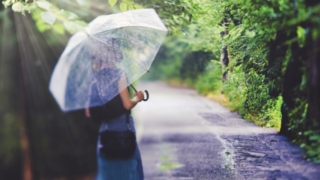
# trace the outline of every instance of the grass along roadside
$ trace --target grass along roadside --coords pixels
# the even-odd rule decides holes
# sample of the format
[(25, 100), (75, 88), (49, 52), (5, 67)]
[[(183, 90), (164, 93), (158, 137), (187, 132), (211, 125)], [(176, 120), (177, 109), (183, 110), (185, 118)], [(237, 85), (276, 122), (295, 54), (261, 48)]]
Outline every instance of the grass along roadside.
[[(266, 111), (269, 115), (270, 120), (267, 122), (265, 122), (261, 116), (262, 115), (256, 114), (248, 114), (250, 113), (242, 114), (240, 112), (240, 114), (244, 119), (248, 121), (253, 122), (259, 126), (264, 127), (270, 128), (274, 128), (278, 131), (280, 130), (281, 120), (281, 115), (280, 110), (279, 108), (279, 112), (273, 112), (273, 110), (271, 109), (267, 109)], [(232, 102), (230, 102), (227, 96), (218, 91), (219, 92), (210, 92), (206, 94), (205, 93), (206, 99), (207, 98), (214, 101), (227, 108), (231, 111), (238, 112), (238, 111), (237, 107), (234, 106)], [(281, 106), (282, 99), (278, 100), (278, 101), (276, 106), (279, 107)]]
[(239, 113), (245, 120), (252, 122), (259, 126), (269, 128), (274, 128), (278, 131), (280, 131), (281, 119), (281, 115), (280, 108), (283, 101), (281, 96), (275, 101), (277, 102), (271, 101), (270, 102), (270, 103), (274, 103), (274, 106), (266, 104), (264, 109), (260, 112), (254, 113), (250, 113), (244, 108), (242, 103), (238, 102), (244, 99), (238, 99), (244, 97), (237, 97), (238, 100), (230, 101), (227, 95), (222, 93), (221, 94), (221, 90), (209, 91), (201, 93), (198, 90), (193, 84), (191, 81), (184, 81), (177, 79), (172, 79), (165, 81), (165, 82), (169, 85), (174, 87), (185, 88), (190, 88), (194, 89), (198, 91), (198, 93), (203, 95), (207, 98), (213, 101), (217, 102), (221, 105), (227, 108), (231, 111)]

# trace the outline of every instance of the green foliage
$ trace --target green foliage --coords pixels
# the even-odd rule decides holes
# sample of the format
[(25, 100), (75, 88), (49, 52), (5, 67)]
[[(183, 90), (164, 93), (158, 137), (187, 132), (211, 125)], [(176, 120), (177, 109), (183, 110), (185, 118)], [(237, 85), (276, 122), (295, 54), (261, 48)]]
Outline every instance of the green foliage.
[(303, 47), (305, 43), (306, 39), (305, 33), (306, 35), (304, 28), (300, 26), (297, 27), (297, 31), (299, 46), (302, 47)]
[(212, 53), (201, 50), (191, 47), (186, 40), (186, 37), (182, 36), (169, 36), (165, 41), (163, 45), (160, 49), (156, 57), (152, 66), (151, 65), (150, 73), (144, 76), (145, 79), (151, 79), (174, 80), (178, 82), (185, 82), (181, 83), (188, 86), (193, 86), (197, 82), (198, 76), (204, 72), (209, 61), (214, 57)]
[(151, 8), (155, 9), (168, 29), (170, 35), (180, 35), (187, 32), (187, 27), (192, 21), (194, 16), (193, 15), (193, 8), (191, 2), (193, 1), (179, 0), (165, 0), (167, 1), (159, 0), (136, 0), (136, 2), (138, 2), (142, 4), (144, 8)]
[[(63, 34), (66, 32), (73, 34), (79, 31), (84, 31), (84, 28), (87, 24), (82, 18), (73, 12), (60, 8), (56, 5), (54, 1), (38, 0), (34, 1), (22, 0), (3, 0), (2, 3), (7, 8), (11, 6), (12, 10), (24, 14), (26, 12), (30, 13), (35, 21), (38, 29), (41, 32), (45, 32), (49, 30), (53, 30), (59, 34)], [(121, 11), (124, 11), (143, 8), (142, 6), (136, 3), (132, 0), (108, 0), (108, 4), (113, 7), (118, 3)], [(91, 8), (91, 2), (87, 0), (77, 0), (77, 3), (83, 8)]]
[(242, 68), (242, 64), (238, 66), (233, 68), (232, 72), (230, 73), (229, 71), (228, 76), (228, 80), (223, 84), (223, 88), (222, 92), (226, 95), (231, 103), (230, 108), (237, 111), (241, 114), (244, 115), (247, 111), (245, 106), (246, 96), (248, 90), (245, 79), (245, 73), (244, 75)]
[(90, 8), (91, 6), (91, 4), (89, 0), (76, 0), (79, 5), (84, 8)]
[(132, 0), (124, 0), (120, 1), (116, 0), (108, 0), (109, 5), (113, 7), (114, 6), (115, 6), (118, 2), (120, 10), (123, 11), (131, 10), (136, 9), (141, 9), (142, 7), (142, 6), (136, 3)]
[(198, 92), (202, 94), (207, 94), (211, 92), (218, 92), (221, 90), (222, 86), (222, 82), (221, 73), (222, 75), (221, 69), (221, 65), (218, 61), (212, 60), (208, 65), (204, 73), (200, 74), (195, 84), (195, 86)]
[[(306, 88), (308, 83), (306, 63), (310, 57), (312, 46), (320, 38), (320, 4), (315, 2), (310, 6), (311, 1), (271, 0), (267, 1), (261, 0), (214, 1), (206, 0), (188, 0), (182, 1), (176, 0), (160, 2), (153, 0), (153, 5), (159, 13), (171, 32), (176, 32), (171, 34), (176, 35), (177, 42), (183, 42), (187, 49), (180, 63), (163, 69), (175, 69), (184, 66), (184, 60), (188, 60), (189, 52), (205, 51), (213, 53), (216, 57), (220, 56), (220, 50), (227, 46), (230, 62), (228, 67), (223, 67), (223, 72), (227, 72), (227, 79), (222, 85), (221, 90), (231, 102), (231, 109), (238, 111), (242, 116), (260, 125), (280, 129), (282, 123), (288, 125), (291, 136), (298, 143), (303, 144), (307, 151), (307, 155), (317, 161), (319, 152), (319, 143), (314, 141), (320, 132), (313, 130), (319, 128), (315, 120), (308, 119), (308, 104)], [(196, 86), (199, 92), (206, 93), (219, 89), (219, 81), (222, 75), (218, 76), (218, 66), (210, 70), (210, 62), (204, 74), (200, 73)], [(301, 64), (301, 68), (296, 69), (303, 74), (293, 79), (285, 79), (294, 83), (302, 79), (299, 86), (288, 90), (284, 85), (285, 72), (291, 71), (292, 57)], [(293, 101), (293, 107), (288, 109), (288, 122), (281, 122), (283, 115), (281, 111), (289, 103), (287, 98), (281, 96), (284, 91)], [(190, 78), (181, 77), (181, 74), (172, 74), (184, 81), (190, 81)], [(219, 34), (223, 31), (229, 33), (222, 38)], [(313, 135), (306, 132), (312, 129)], [(188, 15), (193, 20), (188, 22)], [(169, 47), (168, 50), (175, 51)], [(298, 44), (298, 49), (294, 47)]]
[[(66, 10), (60, 9), (52, 3), (48, 1), (44, 0), (39, 0), (30, 2), (27, 0), (6, 0), (2, 2), (6, 8), (12, 5), (12, 10), (24, 14), (26, 12), (30, 13), (34, 19), (37, 25), (37, 27), (40, 32), (44, 32), (51, 29), (56, 30), (59, 34), (63, 34), (66, 30), (73, 34), (74, 33), (82, 30), (87, 24), (79, 18), (76, 14)], [(57, 20), (64, 25), (64, 30), (61, 25), (57, 25), (53, 27), (52, 26), (56, 24)], [(84, 0), (79, 2), (86, 7), (87, 5)], [(49, 25), (45, 25), (45, 23), (48, 24)]]
[[(295, 132), (296, 132), (295, 137), (296, 137), (295, 141), (300, 142), (298, 141), (302, 140), (300, 136), (301, 136), (301, 133), (304, 129), (305, 124), (306, 120), (306, 116), (308, 105), (306, 100), (297, 98), (295, 101), (297, 104), (297, 105), (291, 112), (290, 110), (289, 116), (291, 119), (291, 121), (289, 123), (289, 130)], [(308, 135), (308, 134), (309, 133), (305, 134)]]
[(281, 120), (282, 116), (281, 111), (281, 107), (283, 103), (283, 101), (282, 96), (277, 96), (279, 97), (275, 100), (269, 100), (265, 105), (263, 108), (264, 113), (262, 113), (260, 117), (264, 122), (266, 127), (272, 127), (278, 129), (276, 130), (280, 130), (281, 124)]
[[(279, 90), (280, 80), (269, 80), (266, 75), (268, 48), (266, 44), (274, 35), (277, 29), (270, 29), (267, 34), (264, 28), (257, 26), (257, 19), (265, 19), (264, 14), (273, 9), (266, 7), (260, 15), (258, 11), (252, 12), (246, 12), (252, 9), (251, 4), (243, 7), (241, 0), (237, 5), (227, 1), (220, 2), (204, 1), (188, 1), (183, 5), (189, 8), (187, 12), (192, 12), (192, 16), (194, 20), (191, 25), (183, 30), (184, 33), (176, 37), (177, 41), (186, 44), (191, 51), (204, 51), (211, 52), (216, 56), (220, 56), (220, 49), (227, 45), (229, 49), (231, 60), (228, 70), (228, 80), (221, 86), (221, 66), (214, 66), (210, 72), (210, 65), (204, 74), (201, 72), (195, 73), (195, 70), (191, 68), (185, 68), (186, 72), (175, 74), (175, 78), (179, 78), (183, 81), (190, 81), (190, 77), (196, 80), (199, 74), (200, 76), (195, 86), (197, 87), (199, 92), (208, 93), (210, 90), (215, 91), (221, 88), (223, 92), (232, 103), (231, 108), (238, 111), (244, 116), (256, 121), (262, 125), (273, 126), (279, 128), (280, 113), (280, 109), (272, 108), (272, 106), (278, 102), (277, 98), (274, 99), (269, 96), (269, 86)], [(181, 64), (180, 70), (187, 64), (191, 67), (195, 67), (191, 60), (189, 52), (187, 50)], [(220, 21), (227, 16), (228, 28), (229, 34), (222, 39), (219, 34), (227, 27)], [(236, 25), (235, 21), (248, 20), (240, 25)], [(252, 13), (251, 17), (247, 19), (248, 13)], [(176, 48), (169, 48), (172, 52)], [(174, 71), (176, 66), (171, 66)], [(254, 27), (249, 27), (254, 23)], [(171, 69), (168, 65), (166, 69)], [(184, 75), (187, 71), (189, 75)], [(261, 7), (257, 5), (253, 7)], [(276, 122), (268, 122), (271, 120)]]
[(300, 133), (302, 137), (304, 137), (307, 143), (303, 142), (304, 143), (301, 143), (300, 147), (307, 149), (306, 155), (309, 157), (309, 160), (312, 160), (316, 162), (316, 163), (320, 163), (320, 153), (319, 155), (320, 149), (320, 134), (319, 130), (310, 130), (306, 131), (302, 134)]
[[(223, 84), (224, 92), (232, 103), (232, 108), (236, 110), (246, 118), (254, 120), (258, 124), (279, 129), (282, 116), (280, 109), (283, 100), (279, 95), (282, 90), (284, 70), (288, 65), (289, 58), (293, 56), (298, 57), (296, 61), (306, 61), (306, 54), (311, 42), (307, 40), (311, 30), (315, 35), (319, 30), (319, 5), (307, 8), (304, 1), (297, 1), (297, 6), (293, 3), (287, 0), (279, 1), (249, 1), (243, 0), (236, 3), (229, 1), (225, 1), (221, 10), (215, 10), (224, 15), (225, 23), (221, 24), (228, 30), (228, 35), (223, 38), (222, 44), (228, 46), (231, 59), (231, 63), (229, 68), (227, 81)], [(306, 74), (305, 63), (302, 63), (302, 80), (299, 87), (292, 89), (294, 96), (289, 97), (294, 99), (294, 108), (289, 110), (289, 130), (294, 134), (290, 138), (295, 138), (298, 143), (304, 142), (308, 156), (316, 159), (320, 157), (314, 156), (318, 152), (319, 142), (311, 141), (309, 137), (302, 138), (301, 132), (315, 128), (310, 124), (306, 123), (311, 121), (306, 117), (308, 103), (306, 97)], [(277, 42), (276, 47), (276, 59), (269, 59), (270, 51), (273, 47), (267, 45), (272, 41)], [(297, 42), (302, 49), (293, 51), (289, 49)], [(212, 2), (217, 7), (223, 3)], [(282, 35), (276, 36), (277, 32), (282, 32)], [(313, 39), (318, 36), (313, 35)], [(287, 81), (296, 81), (287, 79)], [(282, 37), (283, 41), (279, 41)], [(239, 93), (239, 90), (244, 92)], [(311, 26), (312, 23), (316, 25)]]
[(108, 3), (111, 5), (109, 6), (114, 6), (117, 2), (117, 0), (108, 0)]
[(122, 11), (126, 11), (128, 9), (128, 5), (125, 3), (121, 3), (120, 6), (120, 10)]
[(209, 60), (213, 58), (211, 53), (207, 53), (202, 51), (197, 51), (199, 52), (191, 52), (185, 55), (187, 56), (184, 58), (180, 68), (180, 78), (183, 80), (188, 79), (192, 81), (198, 80), (197, 79), (198, 75), (204, 72)]
[(167, 37), (164, 43), (161, 47), (154, 61), (153, 65), (152, 65), (149, 73), (144, 76), (145, 79), (163, 79), (161, 80), (178, 78), (180, 76), (180, 72), (179, 70), (182, 64), (182, 61), (186, 55), (186, 54), (188, 47), (186, 43), (180, 42), (175, 40), (175, 38), (171, 37)]

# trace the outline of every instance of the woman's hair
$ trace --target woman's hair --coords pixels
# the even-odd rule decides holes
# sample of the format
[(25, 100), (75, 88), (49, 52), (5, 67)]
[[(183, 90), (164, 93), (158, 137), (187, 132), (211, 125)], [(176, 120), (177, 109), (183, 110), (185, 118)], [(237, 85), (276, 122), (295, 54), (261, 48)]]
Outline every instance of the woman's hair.
[[(122, 55), (121, 48), (119, 40), (113, 37), (104, 38), (98, 39), (100, 37), (95, 37), (93, 40), (93, 37), (90, 43), (92, 43), (91, 48), (92, 55), (92, 59), (95, 61), (97, 61), (101, 64), (102, 63), (110, 63), (114, 64), (122, 61)], [(121, 55), (119, 58), (119, 54)]]

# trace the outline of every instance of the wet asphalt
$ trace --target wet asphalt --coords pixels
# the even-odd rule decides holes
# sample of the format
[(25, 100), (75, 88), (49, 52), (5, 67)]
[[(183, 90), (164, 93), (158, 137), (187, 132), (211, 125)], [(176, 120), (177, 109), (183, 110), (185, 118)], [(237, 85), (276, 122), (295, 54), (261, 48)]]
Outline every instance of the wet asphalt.
[(277, 131), (271, 128), (262, 128), (241, 118), (237, 113), (231, 112), (217, 103), (197, 94), (195, 90), (191, 89), (173, 87), (169, 86), (162, 82), (144, 82), (139, 84), (138, 88), (142, 90), (148, 89), (151, 98), (146, 102), (139, 103), (133, 111), (138, 140), (143, 162), (145, 178), (147, 180), (251, 180), (259, 179), (264, 180), (320, 180), (320, 165), (309, 162), (305, 160), (303, 150), (296, 145), (292, 144), (288, 139), (278, 134)]

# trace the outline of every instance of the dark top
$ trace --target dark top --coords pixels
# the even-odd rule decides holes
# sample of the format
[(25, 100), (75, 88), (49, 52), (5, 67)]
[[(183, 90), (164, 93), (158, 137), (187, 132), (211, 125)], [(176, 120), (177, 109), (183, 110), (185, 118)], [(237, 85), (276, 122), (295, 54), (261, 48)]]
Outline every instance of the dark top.
[[(95, 120), (99, 121), (104, 120), (110, 120), (120, 116), (126, 113), (130, 113), (130, 110), (125, 109), (118, 91), (118, 83), (123, 72), (119, 69), (113, 68), (113, 69), (109, 68), (107, 69), (103, 69), (95, 72), (94, 82), (91, 87), (90, 102), (89, 104), (91, 117)], [(94, 106), (93, 102), (101, 104), (107, 101), (107, 103), (99, 106)], [(117, 94), (114, 98), (109, 98), (116, 94)]]

